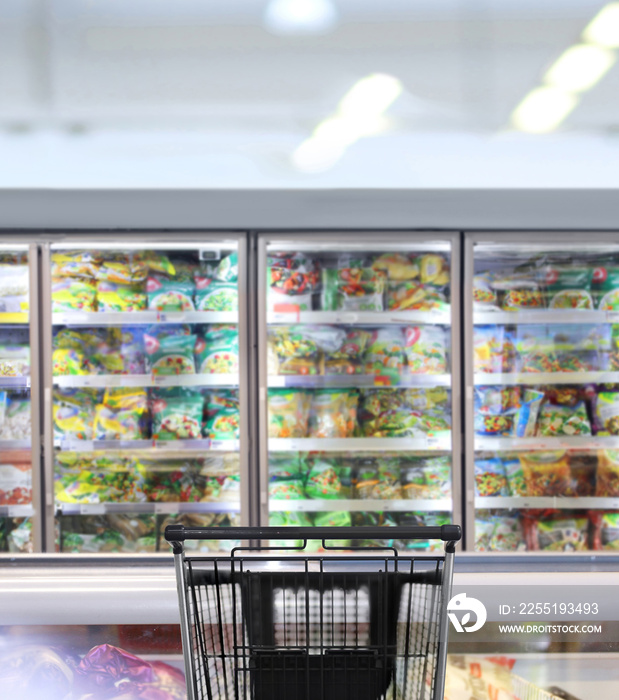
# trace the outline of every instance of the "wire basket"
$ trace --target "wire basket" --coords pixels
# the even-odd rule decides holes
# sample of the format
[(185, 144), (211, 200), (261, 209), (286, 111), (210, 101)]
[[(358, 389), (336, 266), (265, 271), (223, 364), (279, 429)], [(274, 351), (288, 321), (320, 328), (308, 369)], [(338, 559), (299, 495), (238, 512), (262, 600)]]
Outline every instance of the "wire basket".
[[(380, 538), (385, 534), (376, 528), (187, 528), (169, 525), (165, 537), (174, 547), (181, 616), (181, 627), (189, 700), (432, 700), (443, 699), (447, 632), (446, 605), (450, 596), (455, 544), (460, 538), (459, 526), (428, 528), (391, 528), (398, 539), (442, 539), (447, 543), (445, 556), (401, 557), (393, 550), (354, 547), (354, 556), (333, 550), (324, 555), (305, 554), (307, 539), (322, 539), (325, 550), (327, 540), (364, 540)], [(233, 549), (230, 556), (184, 556), (183, 540), (212, 538), (241, 540), (302, 539), (304, 546), (291, 548), (250, 547)]]

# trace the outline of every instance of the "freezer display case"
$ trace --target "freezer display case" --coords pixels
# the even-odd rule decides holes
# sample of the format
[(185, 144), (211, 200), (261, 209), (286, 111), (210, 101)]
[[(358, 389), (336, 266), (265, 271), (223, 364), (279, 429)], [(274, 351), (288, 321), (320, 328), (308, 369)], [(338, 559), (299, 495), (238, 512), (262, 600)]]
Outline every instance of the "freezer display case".
[(43, 249), (44, 307), (46, 476), (49, 487), (46, 517), (47, 550), (67, 552), (150, 552), (168, 548), (162, 541), (163, 528), (170, 521), (201, 525), (234, 525), (247, 518), (246, 328), (239, 321), (245, 309), (246, 243), (243, 234), (176, 234), (148, 234), (125, 236), (69, 235), (57, 238)]
[(260, 404), (260, 505), (262, 522), (274, 525), (351, 525), (440, 524), (460, 521), (459, 327), (458, 322), (459, 259), (456, 235), (450, 234), (325, 232), (318, 234), (260, 234), (258, 249), (258, 316)]
[(38, 383), (38, 326), (36, 313), (29, 313), (36, 306), (38, 253), (35, 243), (15, 244), (16, 236), (0, 239), (0, 552), (27, 553), (41, 547), (40, 491), (40, 461)]
[(479, 550), (519, 550), (540, 551), (617, 550), (619, 546), (619, 241), (617, 234), (533, 233), (477, 234), (466, 236), (466, 270), (465, 289), (467, 369), (466, 378), (468, 548)]

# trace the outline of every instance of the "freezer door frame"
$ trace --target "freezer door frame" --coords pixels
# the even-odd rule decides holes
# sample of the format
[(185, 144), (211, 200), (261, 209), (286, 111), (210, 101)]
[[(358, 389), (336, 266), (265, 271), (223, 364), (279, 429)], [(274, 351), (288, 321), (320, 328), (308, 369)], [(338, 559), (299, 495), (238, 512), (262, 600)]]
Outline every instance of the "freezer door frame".
[[(463, 238), (463, 321), (464, 407), (464, 424), (465, 428), (464, 441), (464, 510), (466, 519), (464, 531), (464, 544), (467, 551), (475, 552), (475, 476), (474, 472), (475, 456), (473, 345), (474, 330), (473, 285), (476, 244), (498, 244), (497, 253), (502, 248), (506, 251), (514, 250), (515, 246), (525, 244), (530, 251), (541, 252), (566, 251), (572, 248), (576, 251), (590, 244), (614, 244), (619, 251), (619, 231), (566, 231), (545, 229), (529, 230), (503, 230), (485, 231), (465, 230)], [(557, 247), (555, 240), (560, 242), (561, 248)]]
[(364, 251), (373, 246), (385, 252), (400, 250), (403, 244), (412, 242), (429, 252), (433, 252), (432, 240), (445, 242), (450, 245), (451, 297), (450, 301), (451, 315), (451, 355), (452, 451), (452, 506), (453, 522), (462, 524), (462, 483), (463, 463), (461, 405), (461, 301), (461, 232), (457, 230), (418, 230), (378, 229), (374, 230), (324, 229), (314, 231), (288, 229), (284, 231), (257, 231), (257, 299), (258, 307), (257, 322), (259, 402), (258, 458), (259, 478), (259, 508), (260, 524), (267, 525), (269, 521), (268, 426), (267, 393), (268, 387), (267, 364), (267, 287), (266, 274), (267, 246), (272, 243), (283, 244), (288, 241), (297, 246), (291, 250), (316, 250), (316, 244), (326, 250), (341, 250), (347, 238), (354, 236), (353, 240), (349, 241), (346, 250)]
[(239, 352), (240, 437), (239, 452), (241, 488), (240, 513), (242, 526), (251, 524), (249, 481), (251, 442), (249, 428), (249, 341), (247, 317), (248, 299), (247, 279), (249, 262), (248, 233), (240, 230), (198, 231), (177, 230), (166, 232), (154, 230), (132, 230), (127, 231), (107, 232), (85, 230), (68, 233), (51, 233), (46, 235), (41, 247), (41, 305), (42, 379), (44, 442), (44, 469), (46, 488), (45, 517), (45, 552), (55, 552), (54, 446), (52, 408), (53, 377), (52, 372), (52, 338), (53, 334), (51, 288), (51, 252), (55, 244), (66, 244), (67, 248), (93, 247), (99, 243), (122, 250), (124, 243), (144, 244), (144, 249), (165, 249), (174, 250), (176, 246), (199, 247), (199, 243), (212, 244), (226, 241), (237, 245), (239, 270), (238, 281), (239, 303), (238, 318)]

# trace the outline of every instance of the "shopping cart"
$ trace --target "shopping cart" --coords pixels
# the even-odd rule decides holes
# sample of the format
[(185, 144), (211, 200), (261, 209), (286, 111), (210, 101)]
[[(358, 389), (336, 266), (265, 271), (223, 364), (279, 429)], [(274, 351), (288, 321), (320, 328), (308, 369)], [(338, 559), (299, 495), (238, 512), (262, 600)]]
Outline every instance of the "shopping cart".
[[(360, 527), (296, 528), (187, 528), (181, 525), (167, 526), (164, 537), (173, 545), (181, 618), (181, 631), (189, 700), (442, 700), (444, 692), (447, 634), (446, 607), (450, 597), (455, 546), (462, 534), (459, 526), (389, 528), (389, 537), (395, 540), (444, 540), (445, 555), (400, 556), (394, 548), (375, 548), (365, 542), (385, 539), (385, 528)], [(185, 556), (184, 540), (246, 540), (249, 546), (232, 548), (229, 556)], [(322, 540), (323, 554), (307, 553), (308, 540)], [(298, 541), (294, 547), (269, 547), (266, 540)]]

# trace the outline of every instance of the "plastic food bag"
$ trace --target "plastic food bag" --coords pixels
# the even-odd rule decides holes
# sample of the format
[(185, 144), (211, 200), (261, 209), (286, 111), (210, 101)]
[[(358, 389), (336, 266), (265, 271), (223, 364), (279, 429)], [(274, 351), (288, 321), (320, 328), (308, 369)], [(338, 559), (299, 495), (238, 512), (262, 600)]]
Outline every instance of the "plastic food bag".
[(156, 375), (164, 375), (195, 374), (195, 369), (194, 351), (196, 342), (196, 335), (182, 335), (166, 336), (158, 338), (145, 334), (144, 339), (147, 361), (151, 372)]
[(366, 268), (343, 268), (339, 269), (323, 269), (323, 283), (322, 304), (324, 310), (369, 311), (383, 311), (383, 295), (385, 290), (386, 276), (384, 272)]
[(269, 430), (269, 438), (301, 438), (307, 436), (309, 411), (311, 400), (311, 394), (301, 390), (287, 389), (271, 389), (268, 396)]
[(201, 431), (203, 407), (203, 398), (198, 396), (188, 396), (183, 398), (171, 398), (165, 399), (161, 398), (154, 400), (152, 405), (153, 421), (153, 439), (160, 440), (197, 439), (201, 438)]
[(594, 407), (594, 427), (597, 435), (619, 435), (619, 392), (599, 392), (595, 398)]
[(490, 551), (509, 551), (526, 550), (526, 544), (523, 530), (521, 522), (517, 516), (503, 515), (494, 515), (495, 525), (490, 538), (489, 547)]
[(588, 518), (574, 518), (564, 515), (539, 520), (536, 524), (536, 542), (538, 550), (563, 551), (583, 551), (588, 549)]
[(221, 260), (215, 271), (215, 279), (225, 282), (236, 282), (238, 278), (238, 254), (235, 251)]
[(549, 298), (548, 308), (559, 309), (584, 309), (589, 310), (594, 308), (593, 300), (590, 292), (593, 272), (592, 268), (564, 267), (551, 267), (546, 270), (545, 277)]
[(532, 452), (521, 456), (521, 462), (526, 483), (528, 496), (535, 497), (574, 496), (571, 472), (566, 452), (556, 451), (549, 452)]
[(598, 550), (619, 550), (619, 513), (615, 512), (610, 512), (606, 513), (596, 513), (594, 521), (595, 529), (593, 541), (593, 549)]
[(31, 404), (29, 399), (21, 399), (14, 397), (7, 399), (4, 391), (0, 393), (5, 395), (6, 404), (3, 399), (4, 415), (0, 421), (0, 440), (26, 440), (31, 438)]
[(92, 393), (82, 390), (67, 390), (62, 392), (57, 389), (54, 393), (53, 416), (55, 438), (67, 438), (91, 440), (93, 435), (94, 409), (95, 397)]
[(366, 372), (370, 374), (381, 374), (386, 372), (393, 371), (398, 378), (404, 365), (404, 338), (401, 329), (397, 327), (380, 328), (375, 332), (366, 352)]
[(427, 486), (426, 497), (430, 499), (450, 499), (452, 494), (451, 485), (452, 476), (451, 471), (451, 461), (449, 457), (431, 457), (425, 459), (424, 472)]
[(364, 368), (363, 360), (368, 346), (372, 338), (372, 333), (362, 329), (348, 329), (334, 339), (337, 346), (323, 347), (324, 355), (324, 373), (328, 375), (355, 374), (362, 373)]
[(149, 277), (146, 284), (146, 289), (148, 297), (148, 308), (160, 311), (171, 312), (193, 311), (195, 308), (193, 298), (195, 291), (195, 285), (191, 282), (186, 282), (159, 277)]
[(98, 281), (121, 285), (134, 285), (147, 279), (148, 271), (148, 267), (143, 263), (134, 260), (130, 262), (104, 261), (98, 269), (96, 277)]
[(557, 406), (550, 404), (544, 404), (541, 409), (540, 416), (540, 435), (546, 437), (558, 435), (591, 435), (591, 428), (587, 414), (585, 404), (581, 402), (574, 407), (562, 406)]
[(214, 415), (207, 419), (205, 429), (205, 436), (209, 438), (217, 440), (234, 439), (239, 439), (240, 433), (240, 415), (238, 407), (223, 407)]
[(27, 311), (29, 307), (29, 267), (26, 265), (0, 265), (0, 312), (20, 312)]
[(100, 253), (92, 251), (81, 251), (78, 252), (52, 253), (51, 258), (52, 267), (51, 268), (53, 278), (66, 277), (96, 279), (101, 259)]
[(525, 389), (522, 393), (522, 397), (521, 402), (515, 414), (513, 425), (513, 436), (520, 437), (526, 438), (535, 436), (538, 417), (544, 396), (544, 392), (529, 389)]
[(152, 272), (170, 276), (176, 276), (176, 268), (165, 253), (158, 251), (142, 251), (137, 253), (133, 257), (133, 261), (135, 262), (144, 264)]
[(513, 371), (515, 352), (511, 338), (503, 326), (476, 326), (474, 333), (474, 372), (500, 373)]
[(236, 329), (212, 327), (205, 335), (204, 339), (198, 337), (195, 350), (197, 372), (201, 374), (236, 374), (239, 370), (239, 360), (238, 333)]
[(411, 373), (432, 374), (441, 374), (447, 372), (447, 364), (445, 334), (444, 329), (438, 326), (415, 326), (405, 328), (404, 332), (405, 342), (405, 353)]
[(513, 497), (524, 497), (528, 495), (527, 485), (525, 480), (524, 473), (520, 459), (514, 458), (507, 458), (504, 462), (504, 467), (509, 487), (509, 495)]
[(409, 258), (407, 255), (400, 253), (386, 253), (381, 255), (372, 263), (371, 267), (375, 270), (384, 271), (390, 280), (409, 280), (420, 277), (420, 266), (417, 260)]
[(475, 310), (498, 310), (498, 297), (496, 292), (492, 287), (491, 281), (492, 277), (488, 272), (483, 274), (475, 275), (473, 279), (473, 305)]
[(138, 311), (145, 310), (147, 306), (147, 296), (141, 286), (120, 284), (100, 280), (97, 284), (96, 300), (99, 312), (117, 312)]
[(490, 544), (496, 523), (494, 519), (490, 516), (482, 517), (475, 517), (475, 551), (490, 551)]
[(341, 498), (342, 485), (336, 467), (330, 462), (316, 457), (313, 461), (307, 475), (307, 479), (305, 487), (305, 491), (308, 498), (321, 499), (332, 499)]
[(96, 310), (96, 286), (94, 281), (85, 279), (63, 278), (54, 278), (52, 281), (52, 312), (57, 312), (78, 310), (92, 312)]
[(54, 376), (85, 375), (89, 374), (88, 361), (86, 356), (82, 353), (76, 350), (59, 348), (53, 351), (52, 362), (52, 370)]
[(222, 282), (215, 280), (205, 285), (204, 283), (198, 280), (196, 292), (196, 308), (200, 311), (210, 311), (231, 312), (238, 311), (238, 290), (236, 282)]
[(271, 482), (269, 485), (269, 497), (273, 499), (296, 500), (306, 498), (302, 480), (290, 480)]
[(499, 496), (504, 496), (508, 494), (508, 490), (507, 481), (503, 464), (500, 459), (494, 458), (489, 459), (479, 460), (475, 460), (475, 473), (476, 495), (480, 497)]
[(350, 400), (350, 393), (346, 390), (316, 390), (312, 396), (309, 423), (309, 437), (320, 438), (344, 438), (352, 436), (354, 425), (350, 418), (349, 404)]
[(599, 497), (619, 497), (619, 450), (600, 450), (598, 453), (598, 463), (595, 495)]

